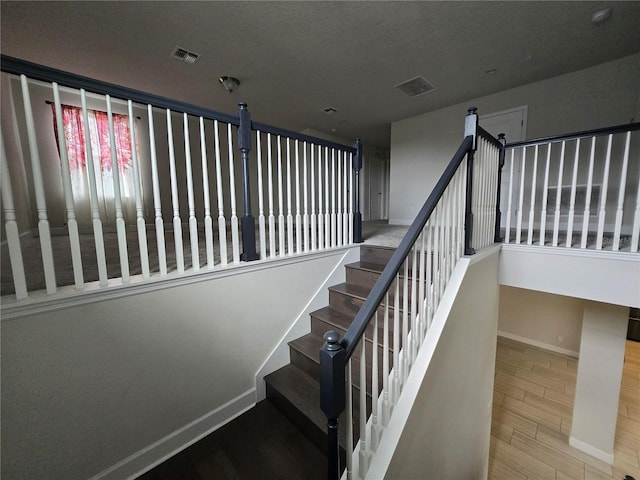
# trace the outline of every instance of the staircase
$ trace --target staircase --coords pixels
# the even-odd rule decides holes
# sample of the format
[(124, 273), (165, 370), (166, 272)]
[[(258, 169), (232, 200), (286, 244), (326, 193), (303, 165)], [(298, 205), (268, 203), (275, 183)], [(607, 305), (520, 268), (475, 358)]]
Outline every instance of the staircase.
[[(327, 330), (337, 330), (341, 339), (395, 250), (394, 248), (363, 245), (360, 249), (360, 261), (345, 266), (346, 270), (346, 282), (329, 288), (329, 305), (311, 313), (311, 332), (290, 342), (290, 364), (265, 377), (267, 398), (295, 424), (315, 444), (323, 451), (326, 451), (326, 418), (320, 407), (319, 370), (319, 352), (324, 342), (322, 337)], [(366, 365), (367, 369), (367, 413), (371, 412), (371, 350), (372, 326), (370, 326), (367, 335)], [(359, 391), (355, 386), (352, 394), (354, 399), (353, 426), (353, 445), (355, 446), (359, 437)], [(340, 417), (340, 446), (343, 466), (346, 442), (345, 413)], [(352, 360), (352, 374), (355, 385), (359, 385), (360, 353), (358, 349)], [(382, 323), (380, 320), (377, 350), (381, 366), (382, 362)]]

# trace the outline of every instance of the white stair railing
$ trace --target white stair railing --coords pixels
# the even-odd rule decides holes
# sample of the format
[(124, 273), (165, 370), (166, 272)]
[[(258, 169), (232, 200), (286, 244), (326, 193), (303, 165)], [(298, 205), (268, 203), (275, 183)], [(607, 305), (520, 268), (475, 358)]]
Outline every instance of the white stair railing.
[[(2, 125), (2, 132), (10, 132), (20, 141), (28, 166), (21, 166), (22, 158), (4, 153), (2, 186), (6, 239), (2, 247), (7, 261), (2, 268), (12, 268), (13, 280), (2, 285), (2, 295), (14, 295), (17, 300), (29, 298), (34, 291), (45, 290), (48, 295), (86, 290), (87, 283), (96, 283), (90, 290), (204, 272), (222, 267), (243, 266), (247, 242), (252, 240), (261, 260), (270, 260), (351, 245), (353, 240), (353, 210), (354, 176), (350, 166), (357, 149), (261, 124), (249, 123), (249, 145), (236, 142), (243, 116), (231, 116), (3, 57), (3, 81), (7, 81), (14, 96), (23, 100), (12, 121)], [(63, 109), (70, 106), (81, 113), (78, 122), (84, 145), (68, 145)], [(257, 205), (256, 235), (247, 241), (244, 229), (248, 198)], [(98, 135), (92, 126), (99, 112), (106, 112), (107, 122), (100, 134), (107, 137), (107, 150), (97, 151)], [(34, 204), (35, 225), (27, 218), (17, 218), (16, 200)], [(84, 156), (81, 167), (70, 161), (70, 148), (82, 148)], [(28, 186), (12, 182), (13, 177), (24, 168), (30, 173)], [(122, 158), (121, 138), (129, 138), (130, 157)], [(217, 229), (212, 216), (212, 200), (217, 202)], [(245, 208), (241, 233), (238, 208)], [(105, 188), (107, 173), (114, 180)], [(253, 186), (253, 196), (243, 196)], [(121, 137), (125, 123), (128, 137)], [(25, 68), (29, 75), (19, 73)]]
[[(635, 213), (640, 193), (637, 180), (640, 175), (640, 122), (614, 127), (507, 145), (506, 158), (511, 161), (509, 184), (506, 194), (507, 214), (502, 221), (505, 243), (627, 252), (637, 253), (640, 221)], [(513, 178), (513, 163), (520, 157), (520, 179)], [(516, 225), (512, 224), (512, 205), (516, 205)], [(538, 168), (539, 158), (545, 158), (544, 168)], [(518, 198), (513, 198), (518, 191)]]

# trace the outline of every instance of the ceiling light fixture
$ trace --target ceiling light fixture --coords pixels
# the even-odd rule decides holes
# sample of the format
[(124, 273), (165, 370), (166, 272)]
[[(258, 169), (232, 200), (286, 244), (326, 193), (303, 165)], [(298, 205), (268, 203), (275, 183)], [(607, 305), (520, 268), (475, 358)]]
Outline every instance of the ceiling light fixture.
[(594, 13), (592, 17), (592, 23), (596, 24), (600, 24), (604, 22), (611, 16), (612, 11), (611, 7), (606, 9), (600, 10)]
[(230, 94), (236, 89), (237, 89), (240, 84), (240, 82), (237, 78), (228, 76), (220, 76), (219, 81), (225, 89)]

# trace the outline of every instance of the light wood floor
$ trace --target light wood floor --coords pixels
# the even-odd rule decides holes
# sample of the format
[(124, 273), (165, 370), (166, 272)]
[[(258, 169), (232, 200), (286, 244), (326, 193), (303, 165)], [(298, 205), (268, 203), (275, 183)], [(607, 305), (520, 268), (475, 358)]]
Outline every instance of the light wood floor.
[(498, 337), (490, 454), (489, 480), (548, 479), (621, 480), (630, 475), (640, 480), (640, 343), (627, 341), (614, 451), (615, 464), (611, 466), (570, 446), (568, 442), (571, 426), (577, 367), (577, 359)]

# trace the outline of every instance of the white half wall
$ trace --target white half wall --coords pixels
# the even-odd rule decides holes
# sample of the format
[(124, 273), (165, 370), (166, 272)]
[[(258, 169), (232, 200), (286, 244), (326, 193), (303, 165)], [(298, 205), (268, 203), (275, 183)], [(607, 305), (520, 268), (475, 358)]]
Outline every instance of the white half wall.
[(211, 431), (255, 403), (255, 374), (328, 276), (340, 265), (349, 249), (316, 256), (306, 256), (283, 263), (264, 264), (249, 272), (204, 279), (199, 282), (119, 298), (27, 315), (1, 322), (2, 411), (2, 479), (47, 479), (128, 478), (157, 463)]
[[(463, 258), (459, 263), (448, 286), (433, 323), (419, 354), (399, 403), (393, 412), (388, 429), (384, 432), (379, 450), (375, 456), (367, 478), (410, 479), (487, 478), (489, 452), (491, 413), (495, 360), (499, 289), (497, 285), (498, 254), (496, 249), (484, 258)], [(411, 398), (408, 413), (403, 398), (407, 393)], [(400, 437), (395, 441), (389, 441), (397, 432)], [(381, 459), (390, 455), (390, 462), (386, 463)]]
[(464, 134), (464, 119), (468, 107), (477, 106), (481, 115), (527, 105), (528, 109), (526, 138), (531, 139), (627, 123), (638, 120), (640, 100), (640, 52), (615, 61), (486, 96), (393, 123), (391, 127), (391, 154), (389, 224), (409, 224), (432, 189), (461, 142)]

